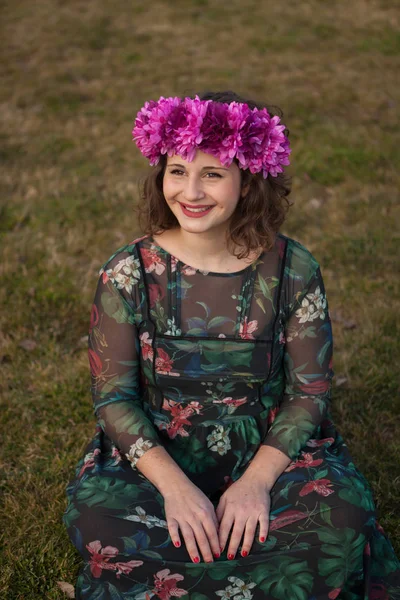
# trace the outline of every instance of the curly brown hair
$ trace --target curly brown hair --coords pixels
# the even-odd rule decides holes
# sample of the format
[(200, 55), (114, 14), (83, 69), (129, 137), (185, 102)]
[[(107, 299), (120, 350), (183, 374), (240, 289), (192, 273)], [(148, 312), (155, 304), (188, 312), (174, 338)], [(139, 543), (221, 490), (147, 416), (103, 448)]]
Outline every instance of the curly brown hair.
[[(291, 188), (291, 179), (284, 173), (280, 173), (275, 177), (269, 176), (265, 180), (261, 173), (252, 174), (249, 170), (240, 169), (241, 177), (241, 189), (248, 187), (248, 191), (245, 196), (240, 198), (229, 222), (226, 240), (228, 250), (239, 259), (247, 258), (251, 252), (263, 249), (267, 251), (273, 246), (276, 235), (285, 219), (288, 209), (292, 204), (288, 199)], [(135, 207), (140, 227), (144, 235), (157, 235), (168, 229), (179, 227), (179, 222), (167, 204), (163, 192), (163, 180), (168, 156), (162, 155), (158, 164), (152, 167), (144, 180), (139, 182), (139, 203)], [(282, 112), (278, 107), (267, 105), (244, 98), (231, 91), (217, 92), (208, 92), (198, 94), (201, 100), (211, 100), (224, 103), (230, 103), (234, 101), (247, 104), (251, 108), (266, 108), (270, 114), (282, 117)], [(245, 248), (235, 254), (237, 247)], [(285, 134), (289, 136), (289, 131), (285, 129)]]

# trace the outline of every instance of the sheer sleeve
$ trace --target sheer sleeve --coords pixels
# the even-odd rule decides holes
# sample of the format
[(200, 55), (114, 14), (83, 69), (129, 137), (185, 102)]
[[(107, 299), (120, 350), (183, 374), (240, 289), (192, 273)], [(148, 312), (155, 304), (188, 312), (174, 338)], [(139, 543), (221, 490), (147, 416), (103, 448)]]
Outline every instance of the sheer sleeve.
[(88, 342), (88, 349), (91, 377), (91, 389), (94, 411), (102, 430), (131, 463), (132, 468), (136, 468), (136, 463), (147, 450), (162, 443), (152, 423), (143, 409), (139, 371), (139, 342), (132, 296), (133, 287), (138, 283), (139, 267), (133, 256), (129, 255), (108, 265), (106, 271), (102, 266), (92, 308)]
[(297, 458), (301, 449), (313, 435), (329, 411), (331, 395), (331, 381), (334, 375), (332, 364), (333, 344), (331, 323), (322, 275), (318, 264), (307, 284), (295, 294), (289, 308), (285, 326), (284, 372), (285, 376), (285, 384), (283, 396), (275, 419), (262, 444), (276, 447), (293, 460)]

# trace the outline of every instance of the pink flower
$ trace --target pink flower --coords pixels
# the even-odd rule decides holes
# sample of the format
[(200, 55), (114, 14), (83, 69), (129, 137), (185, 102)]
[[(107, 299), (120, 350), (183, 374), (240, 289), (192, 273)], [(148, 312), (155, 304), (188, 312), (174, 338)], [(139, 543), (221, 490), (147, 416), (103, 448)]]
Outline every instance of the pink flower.
[(155, 581), (154, 586), (152, 592), (156, 594), (160, 599), (164, 600), (168, 600), (172, 597), (180, 597), (189, 593), (187, 590), (181, 588), (177, 588), (176, 583), (184, 579), (183, 575), (175, 573), (170, 575), (170, 569), (164, 569), (157, 572), (154, 576)]
[(332, 483), (327, 479), (321, 479), (313, 481), (309, 482), (300, 490), (299, 495), (304, 496), (309, 494), (315, 491), (320, 495), (325, 497), (335, 492), (327, 486), (332, 486)]
[(123, 460), (120, 452), (119, 449), (114, 446), (113, 445), (112, 452), (112, 458), (115, 458), (114, 465), (116, 465)]
[(173, 366), (173, 361), (163, 349), (159, 347), (158, 352), (158, 356), (155, 361), (156, 371), (161, 374), (174, 374), (171, 373)]
[(101, 541), (97, 540), (89, 543), (86, 547), (92, 555), (90, 561), (90, 567), (92, 575), (97, 578), (101, 576), (102, 570), (117, 570), (117, 579), (122, 572), (129, 574), (133, 568), (143, 565), (143, 561), (130, 561), (127, 563), (109, 563), (110, 559), (118, 555), (118, 549), (111, 546), (101, 547)]
[(241, 398), (235, 399), (231, 397), (227, 397), (221, 400), (213, 400), (213, 403), (222, 403), (228, 406), (232, 406), (236, 408), (237, 407), (247, 402), (247, 396)]
[(316, 467), (323, 463), (323, 459), (319, 459), (313, 460), (313, 455), (310, 453), (306, 453), (302, 452), (303, 456), (304, 457), (294, 462), (290, 465), (289, 465), (285, 471), (286, 472), (292, 471), (296, 468), (300, 468), (305, 467), (309, 468), (312, 467)]
[(189, 433), (184, 429), (183, 425), (191, 425), (189, 418), (191, 416), (195, 413), (200, 414), (201, 406), (198, 401), (193, 401), (189, 404), (185, 406), (178, 402), (165, 398), (163, 399), (163, 409), (170, 411), (173, 417), (170, 423), (166, 423), (162, 421), (158, 423), (159, 429), (166, 429), (168, 436), (173, 440), (178, 434), (184, 437), (188, 437)]
[(94, 377), (98, 377), (101, 374), (102, 370), (102, 364), (101, 360), (99, 356), (96, 352), (89, 348), (88, 350), (89, 360), (91, 372)]
[(161, 275), (165, 270), (166, 266), (161, 257), (154, 249), (148, 249), (142, 248), (142, 257), (145, 270), (148, 273), (155, 271), (157, 275)]
[(330, 438), (326, 438), (319, 440), (312, 438), (309, 439), (306, 445), (310, 447), (319, 447), (324, 445), (327, 444), (331, 445), (334, 441), (334, 438), (328, 437)]
[(91, 572), (94, 577), (100, 577), (103, 569), (108, 567), (107, 563), (111, 558), (115, 557), (118, 553), (118, 549), (114, 547), (110, 546), (102, 547), (100, 542), (101, 541), (97, 540), (89, 543), (86, 547), (92, 555), (90, 560), (90, 564)]
[(308, 517), (308, 514), (300, 511), (294, 510), (287, 510), (270, 522), (270, 532), (271, 532)]
[(119, 580), (121, 574), (124, 574), (129, 575), (133, 568), (143, 565), (143, 561), (139, 560), (132, 560), (126, 563), (118, 562), (117, 562), (112, 565), (116, 570), (116, 576)]
[(152, 340), (149, 336), (149, 332), (145, 331), (147, 332), (145, 332), (139, 336), (141, 347), (142, 352), (143, 360), (153, 360), (153, 354), (154, 354), (152, 346)]
[(271, 408), (268, 414), (268, 418), (267, 422), (268, 426), (272, 425), (273, 421), (274, 422), (277, 415), (279, 411), (279, 407), (273, 407), (275, 408)]
[(99, 318), (98, 310), (96, 305), (94, 304), (93, 303), (91, 311), (90, 322), (89, 333), (91, 333), (92, 329), (98, 324)]
[(88, 453), (84, 458), (84, 463), (78, 475), (78, 478), (80, 478), (86, 470), (91, 468), (95, 466), (95, 462), (94, 457), (100, 454), (101, 450), (97, 448), (92, 452)]
[(256, 320), (251, 321), (247, 324), (247, 317), (248, 319), (247, 315), (244, 319), (244, 323), (240, 323), (239, 334), (240, 337), (244, 339), (254, 339), (253, 333), (257, 330), (258, 326), (258, 321)]
[(298, 384), (299, 389), (303, 392), (307, 394), (322, 394), (328, 390), (330, 384), (329, 380), (316, 380), (310, 383), (302, 384)]

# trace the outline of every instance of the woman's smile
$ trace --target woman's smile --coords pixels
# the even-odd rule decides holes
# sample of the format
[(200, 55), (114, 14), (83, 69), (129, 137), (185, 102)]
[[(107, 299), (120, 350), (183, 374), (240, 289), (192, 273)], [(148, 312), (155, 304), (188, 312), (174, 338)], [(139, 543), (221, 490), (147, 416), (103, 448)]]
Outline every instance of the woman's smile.
[(203, 208), (204, 207), (189, 208), (189, 206), (182, 203), (180, 203), (180, 205), (184, 214), (185, 215), (192, 218), (197, 218), (202, 217), (210, 213), (213, 207), (213, 205), (207, 205)]

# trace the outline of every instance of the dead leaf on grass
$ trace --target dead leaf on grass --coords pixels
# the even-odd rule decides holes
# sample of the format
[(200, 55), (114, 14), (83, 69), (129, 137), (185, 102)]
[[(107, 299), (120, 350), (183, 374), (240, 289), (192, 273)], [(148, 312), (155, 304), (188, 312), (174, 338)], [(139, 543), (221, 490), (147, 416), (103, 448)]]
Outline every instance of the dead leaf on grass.
[(65, 593), (68, 598), (75, 598), (74, 587), (74, 586), (68, 583), (60, 581), (58, 581), (57, 584), (61, 590)]
[(342, 324), (344, 329), (353, 329), (357, 327), (357, 323), (353, 320), (345, 319), (339, 311), (335, 310), (331, 310), (329, 311), (332, 321)]
[(28, 351), (31, 351), (35, 349), (37, 345), (37, 344), (34, 340), (28, 339), (24, 339), (26, 340), (22, 340), (19, 344), (19, 346)]

